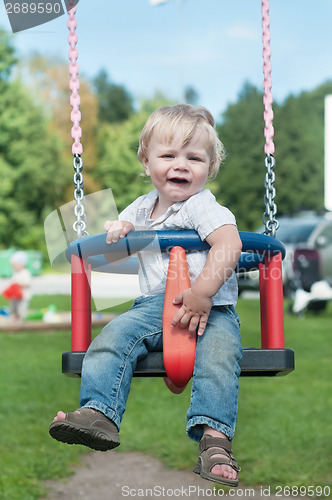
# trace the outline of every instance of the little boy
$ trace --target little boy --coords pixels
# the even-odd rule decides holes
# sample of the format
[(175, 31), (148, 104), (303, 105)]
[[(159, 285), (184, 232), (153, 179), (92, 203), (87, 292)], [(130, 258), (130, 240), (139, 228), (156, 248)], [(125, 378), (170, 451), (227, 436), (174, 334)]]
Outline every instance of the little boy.
[(31, 282), (31, 276), (30, 272), (26, 267), (28, 259), (26, 252), (22, 251), (17, 251), (11, 256), (10, 261), (13, 271), (13, 275), (11, 279), (10, 284), (2, 293), (2, 295), (9, 299), (10, 317), (15, 321), (21, 321), (25, 319), (28, 311), (28, 307), (31, 297), (31, 292), (30, 288)]
[[(172, 321), (173, 326), (179, 324), (198, 334), (190, 405), (187, 415), (187, 436), (200, 443), (200, 456), (194, 471), (203, 478), (232, 486), (238, 486), (238, 465), (232, 454), (231, 441), (234, 434), (237, 416), (238, 380), (242, 355), (239, 320), (234, 308), (237, 300), (237, 284), (234, 270), (240, 255), (242, 246), (233, 214), (226, 208), (219, 205), (209, 190), (203, 189), (208, 179), (216, 176), (223, 156), (223, 147), (217, 135), (213, 118), (205, 108), (185, 105), (158, 108), (147, 120), (140, 137), (138, 157), (156, 189), (140, 197), (120, 214), (119, 221), (106, 221), (107, 243), (113, 244), (135, 229), (194, 229), (211, 247), (209, 251), (187, 253), (191, 286), (174, 300), (180, 306)], [(58, 413), (50, 427), (50, 434), (59, 441), (81, 444), (103, 451), (120, 445), (118, 434), (137, 361), (151, 351), (159, 351), (162, 346), (162, 312), (169, 255), (153, 253), (145, 259), (142, 254), (139, 276), (142, 295), (136, 299), (129, 311), (111, 321), (93, 341), (85, 356), (82, 371), (80, 409), (73, 413)]]

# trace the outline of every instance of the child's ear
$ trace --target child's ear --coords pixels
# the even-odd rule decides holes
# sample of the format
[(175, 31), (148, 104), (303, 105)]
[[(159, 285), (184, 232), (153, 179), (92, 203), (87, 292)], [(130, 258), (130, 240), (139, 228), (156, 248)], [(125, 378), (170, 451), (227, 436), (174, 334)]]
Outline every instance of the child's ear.
[(144, 157), (142, 161), (146, 176), (150, 176), (149, 163), (148, 159)]

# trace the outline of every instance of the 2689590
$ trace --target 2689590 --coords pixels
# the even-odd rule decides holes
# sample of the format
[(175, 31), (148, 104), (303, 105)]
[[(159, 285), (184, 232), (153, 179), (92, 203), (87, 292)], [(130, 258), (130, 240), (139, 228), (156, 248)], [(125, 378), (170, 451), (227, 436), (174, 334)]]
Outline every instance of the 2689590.
[(25, 2), (21, 3), (15, 2), (16, 3), (8, 2), (4, 4), (5, 6), (7, 14), (52, 14), (50, 13), (59, 14), (62, 10), (62, 6), (60, 2), (50, 3), (52, 2)]

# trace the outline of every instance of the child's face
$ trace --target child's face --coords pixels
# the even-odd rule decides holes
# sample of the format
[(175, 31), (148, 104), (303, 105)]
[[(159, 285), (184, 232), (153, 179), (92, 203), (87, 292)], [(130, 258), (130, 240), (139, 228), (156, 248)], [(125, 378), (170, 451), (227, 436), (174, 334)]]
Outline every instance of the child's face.
[(18, 262), (14, 261), (12, 261), (11, 263), (12, 269), (13, 267), (14, 272), (18, 272), (22, 270), (25, 266)]
[(187, 200), (193, 195), (199, 192), (206, 184), (209, 172), (210, 162), (210, 158), (206, 150), (207, 138), (207, 133), (204, 129), (200, 132), (196, 131), (193, 136), (192, 140), (184, 146), (182, 145), (183, 141), (181, 133), (175, 135), (171, 143), (161, 142), (156, 132), (153, 132), (148, 149), (148, 158), (142, 161), (147, 175), (151, 177), (151, 180), (159, 194), (159, 201), (166, 209), (174, 203)]

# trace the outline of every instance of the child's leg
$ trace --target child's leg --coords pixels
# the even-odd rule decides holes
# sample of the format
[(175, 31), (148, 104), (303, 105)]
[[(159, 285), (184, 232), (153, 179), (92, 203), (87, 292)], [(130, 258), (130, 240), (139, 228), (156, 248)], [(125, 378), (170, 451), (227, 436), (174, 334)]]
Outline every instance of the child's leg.
[(9, 302), (10, 316), (17, 319), (18, 317), (19, 319), (18, 308), (18, 304), (19, 300), (17, 299), (11, 299)]
[[(238, 316), (232, 306), (212, 308), (209, 318), (207, 327), (203, 335), (197, 339), (197, 345), (190, 407), (187, 416), (188, 421), (187, 428), (187, 433), (190, 438), (199, 442), (204, 434), (231, 441), (233, 437), (237, 418), (240, 365), (242, 357), (242, 349), (240, 341), (240, 332)], [(211, 469), (214, 474), (233, 479), (237, 476), (232, 468), (226, 465), (217, 465)]]
[(24, 320), (26, 318), (28, 311), (29, 300), (23, 298), (19, 300), (17, 306), (17, 313), (20, 319)]
[(90, 407), (100, 411), (113, 421), (119, 429), (129, 392), (133, 374), (136, 368), (137, 360), (145, 357), (148, 351), (162, 350), (162, 318), (163, 294), (152, 297), (136, 299), (132, 308), (127, 312), (111, 321), (93, 341), (85, 357), (83, 365), (80, 402), (81, 406)]
[[(120, 425), (130, 388), (131, 380), (137, 364), (137, 360), (144, 357), (148, 351), (156, 351), (162, 349), (162, 311), (164, 296), (159, 295), (152, 297), (135, 299), (132, 309), (111, 321), (92, 342), (85, 356), (82, 369), (80, 404), (82, 408), (91, 408), (103, 414), (109, 419), (120, 429)], [(65, 413), (60, 412), (54, 421), (58, 422), (66, 418)]]

